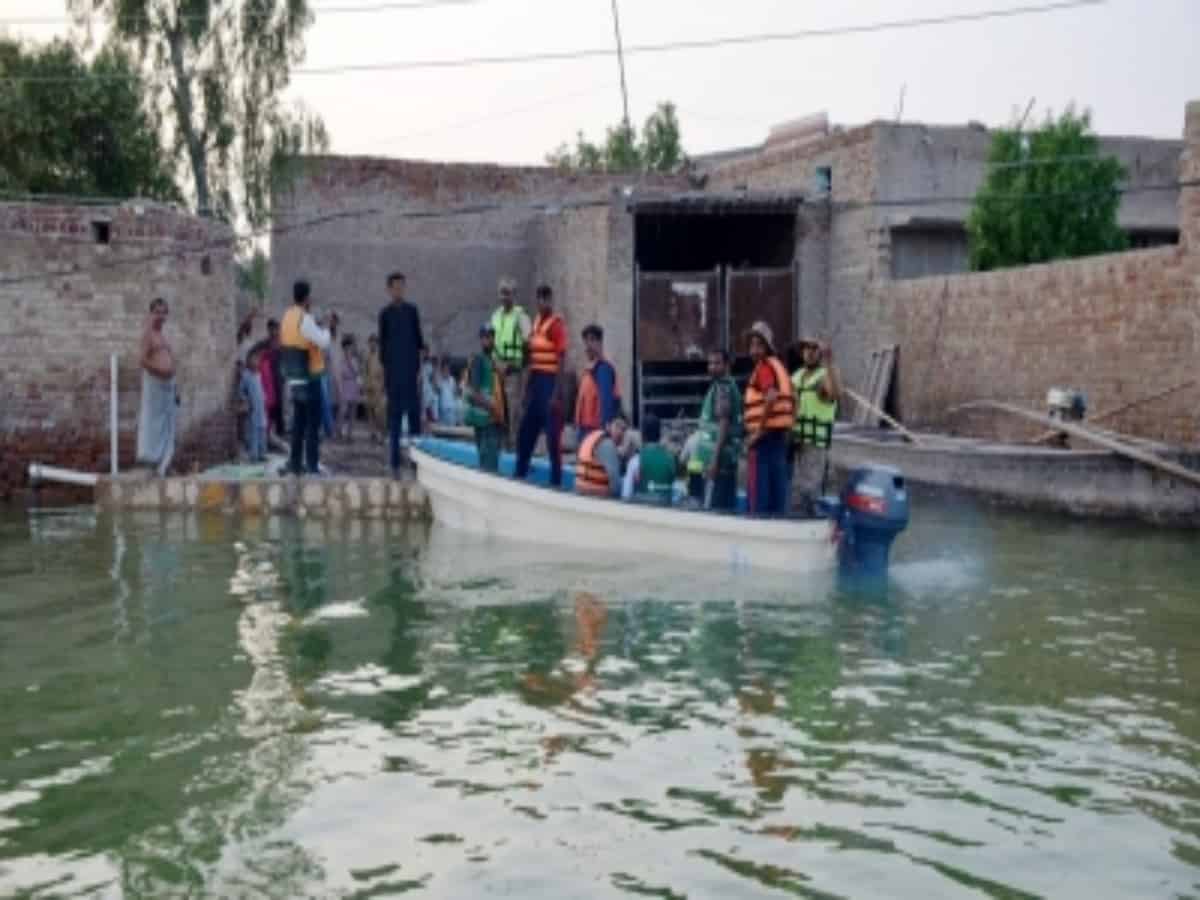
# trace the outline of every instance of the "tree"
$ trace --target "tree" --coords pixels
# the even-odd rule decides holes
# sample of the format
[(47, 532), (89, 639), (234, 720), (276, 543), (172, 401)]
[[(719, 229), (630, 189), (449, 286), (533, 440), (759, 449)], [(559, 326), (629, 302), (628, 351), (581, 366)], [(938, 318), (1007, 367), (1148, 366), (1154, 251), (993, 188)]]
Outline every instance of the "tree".
[(1070, 107), (1056, 119), (1048, 117), (1044, 125), (1028, 133), (1019, 126), (995, 132), (989, 154), (987, 178), (976, 196), (967, 223), (971, 269), (985, 270), (1121, 250), (1127, 246), (1127, 237), (1117, 224), (1121, 182), (1126, 178), (1126, 170), (1116, 158), (1100, 156), (1098, 138), (1091, 132), (1090, 113), (1076, 114)]
[(148, 100), (148, 90), (129, 55), (117, 48), (106, 48), (88, 64), (74, 47), (62, 41), (31, 47), (0, 39), (0, 186), (4, 191), (114, 197), (136, 196), (167, 201), (181, 200)]
[(565, 143), (545, 158), (549, 164), (565, 170), (576, 171), (622, 173), (643, 171), (652, 172), (673, 172), (686, 162), (686, 156), (682, 148), (680, 128), (674, 103), (662, 102), (646, 120), (640, 141), (635, 127), (623, 122), (608, 128), (603, 146), (590, 142), (581, 131), (577, 132), (575, 148), (571, 150)]
[(256, 248), (248, 259), (241, 260), (236, 263), (236, 277), (238, 288), (257, 299), (260, 305), (265, 304), (268, 299), (270, 278), (269, 273), (269, 259), (261, 248)]
[(321, 120), (299, 109), (287, 110), (281, 100), (293, 67), (303, 59), (303, 34), (312, 19), (307, 0), (69, 0), (69, 6), (88, 29), (96, 16), (111, 25), (112, 39), (132, 52), (148, 82), (154, 86), (157, 108), (166, 114), (174, 160), (186, 162), (198, 212), (232, 221), (242, 216), (256, 227), (268, 220), (273, 185), (290, 174), (299, 153), (323, 150), (329, 142)]

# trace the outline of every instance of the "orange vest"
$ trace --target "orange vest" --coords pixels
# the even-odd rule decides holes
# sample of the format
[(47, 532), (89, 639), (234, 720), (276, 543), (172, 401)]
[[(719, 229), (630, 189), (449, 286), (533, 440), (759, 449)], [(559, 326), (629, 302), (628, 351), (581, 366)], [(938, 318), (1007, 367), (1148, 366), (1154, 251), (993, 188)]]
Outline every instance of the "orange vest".
[(558, 374), (560, 365), (560, 356), (559, 352), (550, 336), (550, 330), (554, 323), (561, 320), (558, 315), (552, 313), (548, 316), (543, 316), (539, 314), (533, 325), (527, 345), (531, 371)]
[(581, 494), (600, 497), (611, 497), (611, 491), (607, 470), (595, 457), (595, 451), (600, 442), (606, 438), (604, 431), (594, 431), (587, 436), (578, 448), (575, 472), (575, 480), (576, 492)]
[(795, 416), (795, 401), (792, 382), (782, 363), (774, 356), (767, 356), (764, 361), (773, 371), (777, 385), (778, 395), (765, 421), (764, 416), (766, 412), (766, 395), (755, 387), (753, 373), (745, 391), (745, 403), (744, 420), (746, 432), (751, 435), (761, 430), (771, 431), (778, 430), (790, 431), (794, 424)]
[(604, 424), (600, 392), (594, 376), (594, 370), (597, 363), (602, 361), (607, 363), (613, 370), (613, 394), (615, 399), (619, 401), (621, 396), (616, 370), (606, 358), (588, 364), (581, 376), (578, 390), (574, 421), (577, 428), (601, 428)]
[(325, 366), (324, 357), (319, 347), (304, 338), (301, 332), (301, 327), (305, 311), (298, 305), (294, 305), (285, 312), (280, 325), (280, 344), (282, 348), (289, 350), (302, 350), (307, 352), (308, 372), (310, 376), (317, 375), (324, 371)]

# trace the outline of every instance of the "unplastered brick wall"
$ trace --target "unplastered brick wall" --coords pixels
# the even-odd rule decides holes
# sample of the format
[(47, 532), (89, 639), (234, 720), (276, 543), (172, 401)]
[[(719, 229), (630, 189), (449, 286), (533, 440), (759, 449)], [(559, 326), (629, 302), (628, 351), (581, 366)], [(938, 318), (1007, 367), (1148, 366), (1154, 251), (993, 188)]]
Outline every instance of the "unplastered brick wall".
[[(337, 309), (346, 330), (363, 340), (375, 330), (379, 310), (387, 301), (385, 278), (392, 270), (406, 273), (410, 298), (420, 306), (428, 340), (435, 351), (464, 355), (475, 348), (478, 324), (495, 308), (498, 278), (506, 274), (518, 280), (518, 300), (532, 312), (535, 281), (546, 277), (568, 304), (591, 293), (596, 266), (605, 264), (606, 248), (593, 225), (605, 217), (613, 190), (628, 186), (647, 190), (683, 184), (680, 179), (569, 174), (550, 168), (428, 162), (357, 157), (323, 157), (307, 160), (301, 176), (276, 197), (277, 230), (272, 240), (272, 313), (281, 312), (289, 301), (292, 283), (299, 277), (310, 279), (318, 308)], [(561, 253), (544, 249), (548, 245), (563, 248)]]
[[(952, 416), (947, 411), (955, 405), (979, 399), (1003, 400), (1042, 410), (1049, 387), (1074, 387), (1086, 392), (1093, 415), (1195, 378), (1200, 360), (1200, 187), (1187, 184), (1200, 179), (1200, 102), (1188, 105), (1184, 152), (1180, 160), (1180, 245), (979, 274), (879, 283), (873, 287), (881, 309), (889, 312), (901, 348), (899, 410), (904, 421), (1005, 437), (1028, 436), (1029, 428), (992, 415)], [(1137, 404), (1104, 424), (1123, 433), (1180, 444), (1200, 443), (1200, 388), (1193, 386), (1162, 399)]]
[(109, 470), (110, 353), (119, 355), (119, 462), (124, 468), (133, 463), (140, 396), (139, 341), (151, 298), (162, 296), (171, 304), (167, 332), (177, 354), (181, 395), (178, 468), (225, 459), (232, 448), (233, 427), (228, 402), (234, 343), (234, 282), (230, 233), (224, 226), (156, 205), (108, 207), (0, 204), (0, 341), (6, 362), (0, 369), (0, 498), (8, 498), (25, 485), (28, 463), (35, 461), (92, 472)]

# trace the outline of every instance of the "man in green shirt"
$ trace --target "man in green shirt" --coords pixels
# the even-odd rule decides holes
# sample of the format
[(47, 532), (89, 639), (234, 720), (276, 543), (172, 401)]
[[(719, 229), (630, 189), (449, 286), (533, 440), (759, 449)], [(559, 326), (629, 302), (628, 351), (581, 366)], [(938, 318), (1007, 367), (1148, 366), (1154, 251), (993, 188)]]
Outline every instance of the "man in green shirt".
[(500, 450), (507, 419), (507, 406), (500, 368), (495, 358), (494, 333), (493, 326), (489, 323), (480, 328), (480, 352), (473, 356), (468, 366), (464, 395), (466, 406), (464, 421), (474, 429), (481, 471), (498, 472)]
[(661, 423), (657, 416), (648, 413), (643, 419), (642, 428), (643, 445), (637, 455), (632, 458), (627, 467), (622, 486), (622, 498), (669, 505), (672, 500), (674, 483), (677, 471), (677, 460), (671, 452), (661, 445)]
[(792, 506), (804, 515), (814, 515), (817, 500), (824, 490), (828, 464), (828, 457), (841, 387), (839, 375), (831, 360), (831, 348), (812, 339), (802, 339), (799, 344), (803, 365), (791, 376), (796, 398), (796, 420), (792, 433), (794, 466), (792, 480)]
[(730, 361), (728, 352), (721, 349), (710, 351), (708, 358), (708, 370), (712, 379), (701, 410), (694, 460), (696, 469), (705, 477), (705, 506), (710, 509), (731, 512), (736, 509), (738, 466), (744, 432), (742, 398), (735, 381), (730, 374)]
[(498, 291), (500, 304), (493, 313), (491, 323), (495, 337), (495, 358), (501, 367), (504, 390), (509, 417), (507, 437), (511, 446), (515, 449), (516, 429), (521, 417), (513, 412), (518, 409), (524, 390), (524, 371), (526, 363), (526, 347), (531, 328), (531, 320), (525, 310), (515, 303), (516, 281), (509, 277), (502, 277), (499, 282)]

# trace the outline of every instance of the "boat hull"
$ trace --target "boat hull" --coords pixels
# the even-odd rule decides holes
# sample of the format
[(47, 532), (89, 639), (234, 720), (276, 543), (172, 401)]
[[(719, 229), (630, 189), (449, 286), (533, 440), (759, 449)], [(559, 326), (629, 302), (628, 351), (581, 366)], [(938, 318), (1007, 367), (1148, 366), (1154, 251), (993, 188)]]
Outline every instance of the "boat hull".
[(837, 565), (836, 525), (830, 520), (761, 520), (598, 499), (546, 488), (487, 473), (443, 459), (419, 447), (412, 450), (419, 481), (428, 496), (435, 521), (448, 527), (482, 535), (585, 550), (603, 549), (605, 553), (647, 554), (729, 568), (740, 571), (762, 570), (800, 574), (834, 570)]

